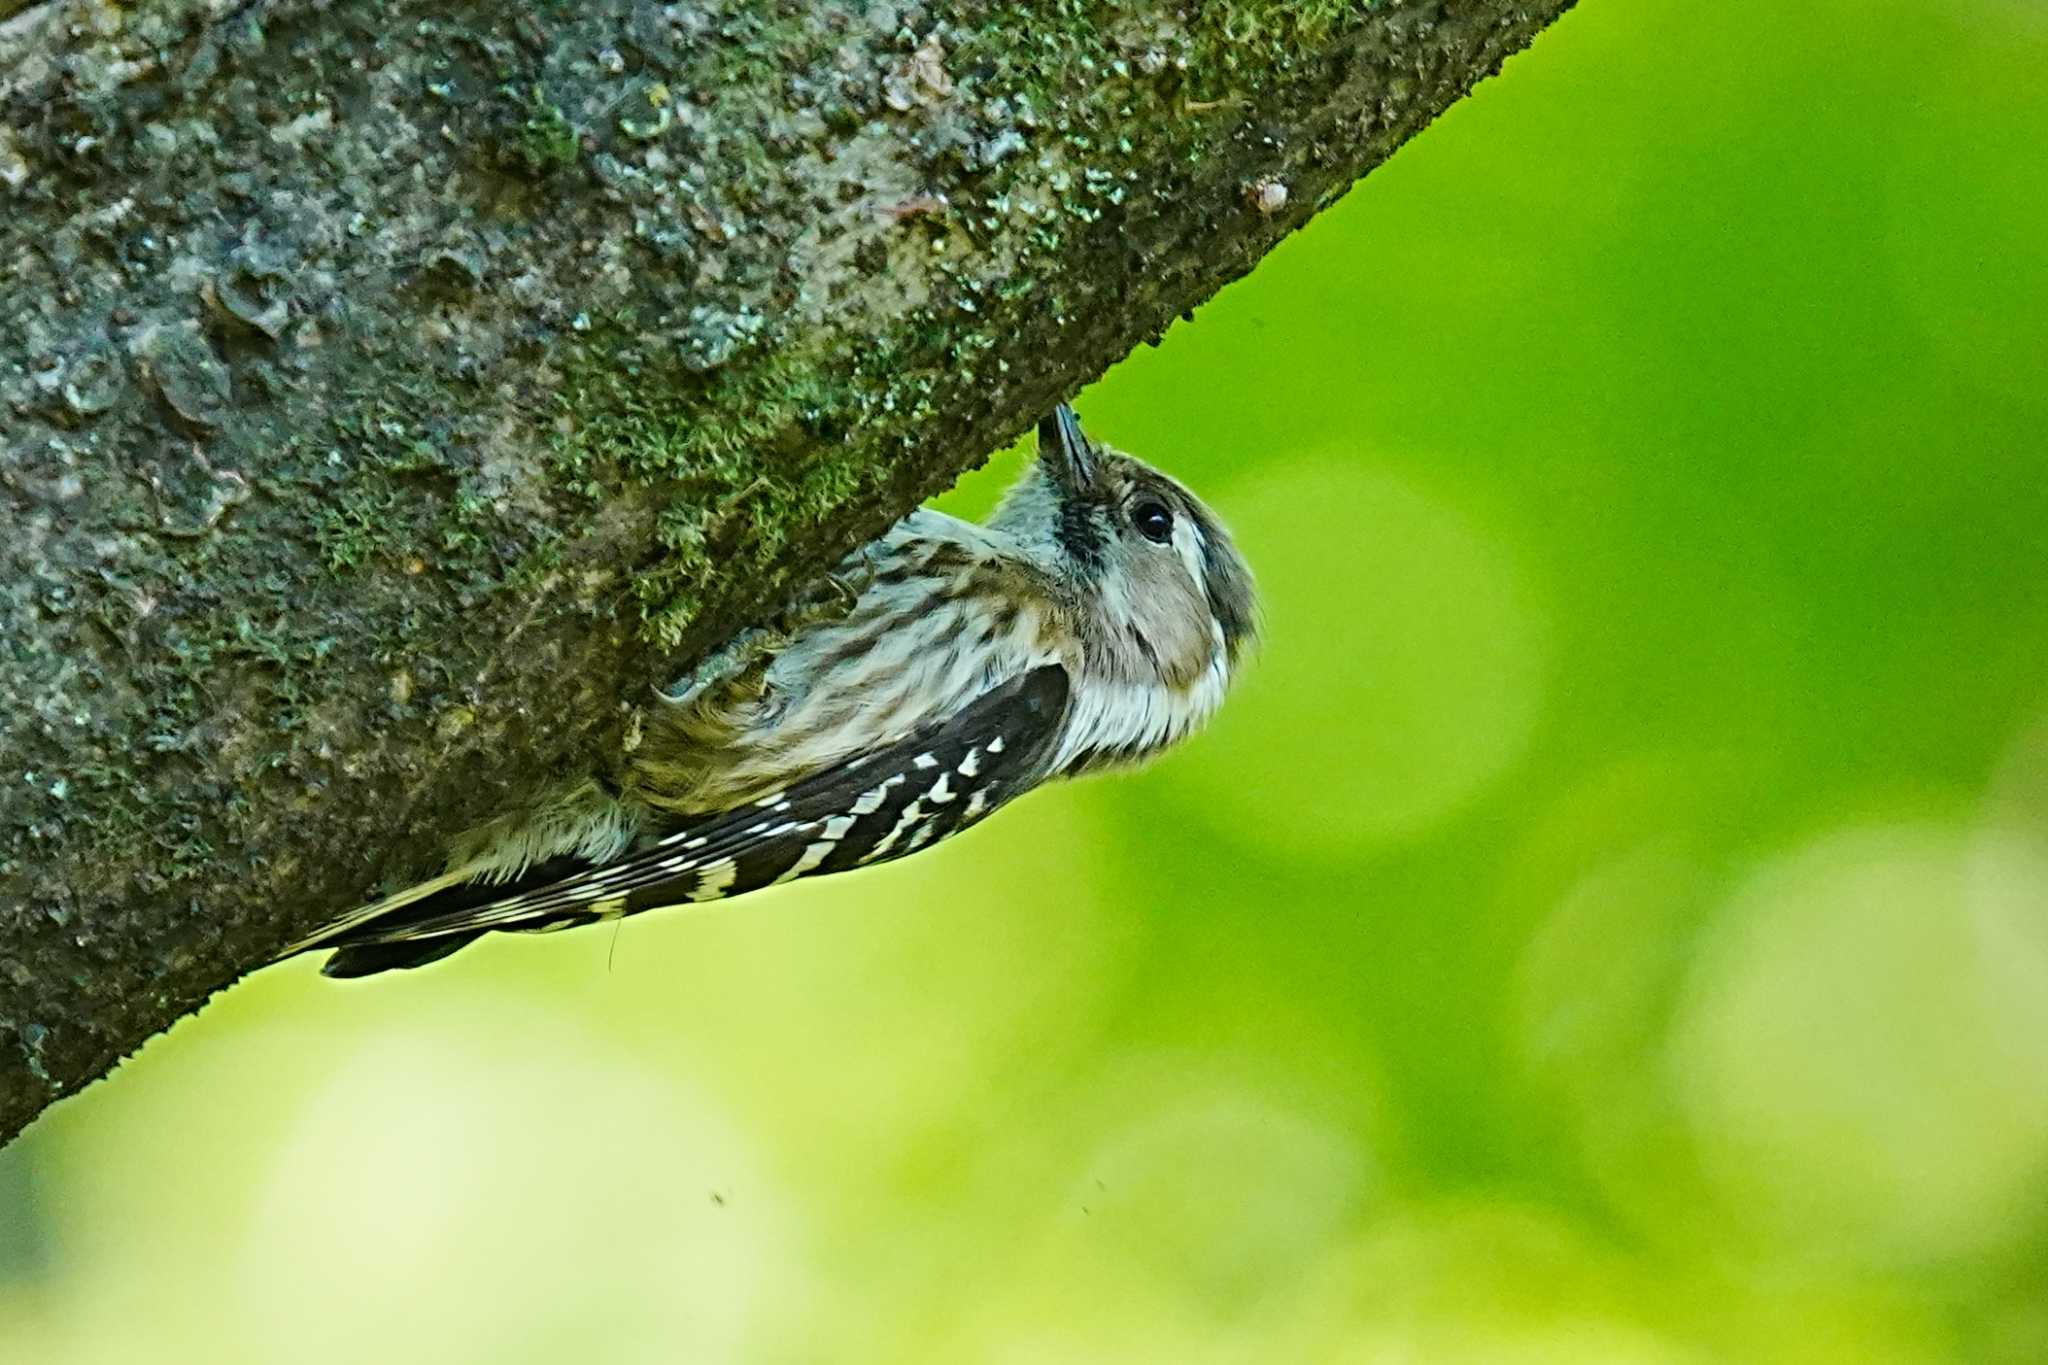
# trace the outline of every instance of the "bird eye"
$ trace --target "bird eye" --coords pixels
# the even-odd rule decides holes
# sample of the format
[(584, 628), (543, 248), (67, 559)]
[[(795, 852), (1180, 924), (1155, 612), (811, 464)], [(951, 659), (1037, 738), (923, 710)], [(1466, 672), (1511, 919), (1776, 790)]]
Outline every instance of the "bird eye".
[(1173, 522), (1172, 512), (1162, 503), (1155, 500), (1147, 500), (1136, 504), (1131, 513), (1131, 524), (1147, 539), (1155, 543), (1166, 543), (1171, 537)]

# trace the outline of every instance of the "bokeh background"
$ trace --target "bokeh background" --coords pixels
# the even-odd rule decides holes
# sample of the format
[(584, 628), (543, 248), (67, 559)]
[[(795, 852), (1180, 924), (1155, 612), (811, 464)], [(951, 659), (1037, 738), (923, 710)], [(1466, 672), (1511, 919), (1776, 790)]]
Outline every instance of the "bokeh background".
[[(1591, 0), (1246, 279), (1081, 398), (1097, 433), (1169, 464), (1221, 507), (1263, 575), (1271, 640), (1212, 733), (1150, 772), (1042, 793), (938, 852), (874, 872), (556, 939), (491, 941), (425, 973), (342, 987), (300, 961), (248, 981), (0, 1154), (0, 1357), (9, 1362), (1344, 1361), (1388, 1365), (2036, 1365), (2048, 1359), (2048, 12), (2037, 0), (1822, 0), (1793, 6)], [(1013, 451), (950, 497), (955, 510), (984, 510), (1023, 456)]]

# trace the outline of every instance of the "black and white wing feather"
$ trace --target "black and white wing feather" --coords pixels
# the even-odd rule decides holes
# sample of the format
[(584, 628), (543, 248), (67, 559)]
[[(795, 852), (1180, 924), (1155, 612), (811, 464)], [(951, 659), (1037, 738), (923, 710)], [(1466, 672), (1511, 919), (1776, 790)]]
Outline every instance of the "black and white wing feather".
[(507, 884), (460, 882), (361, 919), (306, 946), (338, 948), (322, 969), (329, 976), (354, 976), (436, 960), (488, 931), (548, 931), (684, 903), (720, 900), (785, 881), (889, 861), (932, 845), (983, 818), (1042, 779), (1070, 697), (1065, 668), (1049, 663), (996, 686), (949, 718), (735, 809), (691, 821), (648, 840), (624, 857), (596, 865), (574, 857), (550, 858)]

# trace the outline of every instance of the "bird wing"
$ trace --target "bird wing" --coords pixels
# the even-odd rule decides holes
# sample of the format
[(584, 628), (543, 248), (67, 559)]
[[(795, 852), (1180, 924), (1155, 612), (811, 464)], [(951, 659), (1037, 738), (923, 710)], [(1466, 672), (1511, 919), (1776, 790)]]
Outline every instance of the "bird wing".
[(682, 903), (723, 899), (779, 882), (888, 861), (930, 845), (976, 822), (1038, 781), (1060, 729), (1071, 688), (1064, 667), (1047, 663), (997, 685), (957, 712), (878, 750), (859, 755), (738, 808), (697, 819), (610, 862), (590, 864), (571, 859), (551, 859), (514, 882), (488, 887), (466, 882), (401, 902), (388, 914), (368, 916), (314, 945), (346, 948), (499, 930), (539, 932)]

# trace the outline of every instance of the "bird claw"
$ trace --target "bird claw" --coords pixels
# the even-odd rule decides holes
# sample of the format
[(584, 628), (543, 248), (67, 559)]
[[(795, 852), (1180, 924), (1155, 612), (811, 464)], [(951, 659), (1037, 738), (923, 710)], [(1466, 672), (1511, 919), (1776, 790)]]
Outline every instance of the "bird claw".
[(853, 553), (791, 603), (771, 625), (748, 628), (679, 677), (666, 689), (656, 689), (657, 696), (666, 703), (686, 707), (733, 683), (778, 652), (801, 630), (845, 617), (854, 608), (876, 572), (871, 551), (866, 547)]
[(701, 660), (666, 689), (656, 688), (656, 696), (665, 703), (678, 706), (694, 705), (713, 692), (730, 685), (781, 647), (786, 638), (781, 632), (755, 626), (742, 631), (724, 646)]

